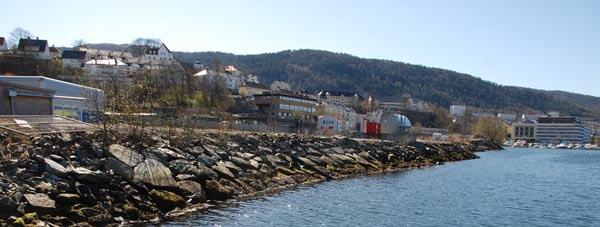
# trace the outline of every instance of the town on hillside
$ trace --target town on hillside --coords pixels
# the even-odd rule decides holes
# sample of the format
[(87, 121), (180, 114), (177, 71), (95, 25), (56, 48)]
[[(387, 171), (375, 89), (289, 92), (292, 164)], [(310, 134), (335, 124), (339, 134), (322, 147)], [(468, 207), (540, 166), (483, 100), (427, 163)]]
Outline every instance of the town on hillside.
[(128, 45), (88, 44), (81, 40), (75, 41), (72, 47), (55, 47), (42, 37), (36, 37), (22, 28), (16, 37), (0, 37), (0, 88), (3, 98), (0, 128), (15, 132), (41, 133), (59, 130), (77, 130), (76, 126), (68, 127), (39, 120), (30, 116), (57, 116), (63, 121), (97, 124), (127, 124), (142, 127), (170, 127), (182, 129), (210, 129), (309, 134), (328, 136), (342, 135), (350, 137), (408, 141), (417, 139), (441, 141), (461, 140), (487, 137), (509, 146), (576, 148), (596, 148), (600, 142), (599, 132), (600, 124), (593, 119), (562, 115), (557, 112), (540, 113), (527, 110), (513, 111), (486, 109), (460, 104), (444, 107), (434, 105), (419, 99), (419, 94), (405, 94), (400, 99), (389, 100), (384, 97), (373, 97), (365, 92), (332, 90), (308, 91), (301, 87), (295, 87), (285, 81), (275, 81), (268, 83), (245, 69), (217, 59), (207, 62), (198, 61), (191, 63), (178, 61), (166, 44), (157, 39), (138, 38)]

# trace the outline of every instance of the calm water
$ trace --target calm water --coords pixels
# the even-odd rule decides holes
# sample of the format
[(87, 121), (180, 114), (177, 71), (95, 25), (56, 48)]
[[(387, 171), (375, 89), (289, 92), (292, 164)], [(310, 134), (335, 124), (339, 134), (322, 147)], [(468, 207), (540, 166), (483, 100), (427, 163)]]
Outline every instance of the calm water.
[(217, 225), (222, 226), (428, 226), (600, 226), (600, 151), (518, 149), (509, 150), (480, 153), (481, 159), (450, 163), (440, 166), (383, 175), (328, 182), (309, 187), (305, 187), (260, 199), (237, 203), (230, 207), (212, 210), (183, 221), (168, 224), (175, 226)]

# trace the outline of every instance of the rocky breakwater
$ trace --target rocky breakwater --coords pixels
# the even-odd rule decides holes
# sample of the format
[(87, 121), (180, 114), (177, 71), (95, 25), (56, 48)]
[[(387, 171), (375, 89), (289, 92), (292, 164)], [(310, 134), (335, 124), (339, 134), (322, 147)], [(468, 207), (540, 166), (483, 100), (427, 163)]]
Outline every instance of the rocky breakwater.
[(473, 151), (492, 149), (484, 144), (457, 143), (453, 144), (398, 143), (374, 141), (358, 141), (354, 139), (273, 134), (245, 133), (241, 134), (227, 133), (216, 134), (204, 133), (191, 135), (164, 137), (155, 134), (141, 135), (117, 136), (110, 139), (93, 134), (79, 134), (47, 135), (18, 141), (2, 136), (3, 154), (11, 153), (13, 158), (4, 157), (0, 164), (0, 225), (76, 226), (95, 225), (112, 225), (156, 222), (184, 213), (192, 208), (203, 208), (220, 201), (251, 196), (301, 184), (311, 183), (361, 174), (380, 172), (440, 164), (444, 162), (477, 158)]

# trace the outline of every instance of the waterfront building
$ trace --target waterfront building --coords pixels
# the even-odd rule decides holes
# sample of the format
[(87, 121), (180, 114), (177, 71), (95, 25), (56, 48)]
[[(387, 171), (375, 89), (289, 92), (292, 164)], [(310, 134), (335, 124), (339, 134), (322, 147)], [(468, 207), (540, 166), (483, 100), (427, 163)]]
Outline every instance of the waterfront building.
[[(58, 80), (41, 76), (0, 76), (0, 81), (7, 83), (16, 84), (52, 92), (51, 110), (53, 110), (47, 114), (55, 114), (86, 122), (93, 121), (96, 117), (97, 112), (103, 110), (104, 94), (101, 90), (76, 84)], [(49, 95), (41, 95), (43, 98)], [(23, 91), (21, 94), (25, 94)]]
[(536, 132), (536, 141), (542, 143), (551, 143), (555, 144), (560, 143), (569, 143), (586, 144), (591, 142), (592, 130), (577, 117), (561, 116), (549, 116), (547, 117), (542, 117), (538, 118)]
[(317, 100), (303, 96), (279, 93), (265, 93), (254, 95), (254, 102), (259, 109), (265, 114), (265, 119), (261, 119), (269, 125), (276, 125), (279, 127), (298, 128), (302, 128), (302, 131), (310, 131), (314, 130), (316, 126), (317, 116), (316, 108)]
[(515, 122), (512, 124), (511, 137), (514, 140), (535, 141), (536, 139), (536, 123), (535, 121), (524, 119), (526, 120), (524, 120), (520, 122)]

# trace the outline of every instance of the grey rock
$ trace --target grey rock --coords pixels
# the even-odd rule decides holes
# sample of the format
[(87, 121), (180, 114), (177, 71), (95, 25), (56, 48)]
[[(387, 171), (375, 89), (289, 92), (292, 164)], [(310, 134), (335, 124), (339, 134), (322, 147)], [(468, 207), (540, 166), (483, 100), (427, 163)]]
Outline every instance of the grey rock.
[(46, 194), (41, 193), (37, 193), (35, 194), (24, 194), (24, 198), (30, 207), (32, 209), (36, 211), (46, 211), (53, 210), (56, 208), (56, 204), (54, 200), (50, 199), (48, 195)]
[(86, 168), (81, 167), (77, 167), (72, 170), (72, 172), (75, 176), (77, 179), (88, 182), (93, 183), (106, 183), (110, 181), (110, 180), (109, 176), (105, 173), (101, 171), (97, 170), (96, 171), (92, 171)]
[(198, 162), (194, 162), (180, 159), (181, 160), (174, 160), (169, 162), (169, 166), (172, 171), (177, 174), (190, 174), (194, 176), (194, 179), (201, 180), (214, 179), (218, 178), (218, 174), (211, 169)]
[(150, 185), (158, 187), (173, 187), (176, 185), (176, 181), (173, 179), (172, 174), (169, 168), (168, 168), (158, 161), (153, 159), (147, 159), (134, 168), (134, 179), (138, 180)]
[(220, 161), (216, 163), (218, 164), (212, 166), (211, 168), (220, 174), (231, 179), (235, 178), (235, 176), (229, 169), (225, 164), (224, 162)]
[(224, 164), (227, 168), (229, 168), (232, 172), (237, 173), (242, 173), (243, 171), (243, 170), (232, 162), (230, 161), (225, 161)]
[(133, 167), (137, 166), (138, 165), (144, 161), (144, 156), (138, 153), (138, 152), (131, 149), (118, 144), (113, 144), (109, 146), (109, 151), (108, 151), (111, 156), (114, 157), (128, 166)]
[(127, 180), (132, 180), (134, 175), (133, 168), (114, 158), (110, 157), (109, 156), (104, 163), (104, 167), (106, 170), (110, 170), (114, 172), (115, 174), (119, 175)]
[(218, 162), (219, 160), (215, 158), (204, 154), (201, 154), (197, 156), (196, 159), (197, 160), (201, 162), (205, 165), (207, 166), (211, 166), (215, 164), (216, 164), (217, 160)]
[(247, 168), (245, 169), (252, 168), (254, 167), (247, 161), (241, 158), (237, 157), (231, 157), (230, 160), (232, 162), (236, 165), (242, 168)]
[(180, 191), (182, 191), (183, 195), (189, 196), (196, 195), (203, 197), (205, 197), (205, 193), (200, 184), (194, 181), (187, 180), (185, 181), (181, 181), (177, 182), (177, 186)]
[(46, 158), (44, 158), (44, 161), (46, 165), (46, 171), (53, 175), (55, 175), (61, 177), (67, 177), (68, 173), (68, 172), (67, 168), (66, 168), (60, 164), (50, 159)]

